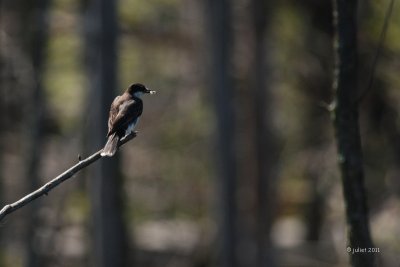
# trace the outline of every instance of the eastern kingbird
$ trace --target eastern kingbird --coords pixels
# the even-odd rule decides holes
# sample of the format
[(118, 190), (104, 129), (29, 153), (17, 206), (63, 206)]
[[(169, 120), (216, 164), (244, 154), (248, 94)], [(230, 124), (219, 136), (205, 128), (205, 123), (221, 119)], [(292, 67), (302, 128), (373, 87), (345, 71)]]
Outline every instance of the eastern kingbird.
[(123, 137), (131, 133), (138, 121), (138, 120), (142, 113), (143, 109), (143, 103), (140, 97), (145, 93), (154, 94), (157, 92), (155, 91), (147, 89), (144, 85), (137, 83), (129, 86), (127, 90), (120, 96), (117, 96), (112, 103), (109, 114), (108, 125), (107, 142), (102, 151), (100, 156), (112, 156), (116, 153), (118, 146), (118, 141)]

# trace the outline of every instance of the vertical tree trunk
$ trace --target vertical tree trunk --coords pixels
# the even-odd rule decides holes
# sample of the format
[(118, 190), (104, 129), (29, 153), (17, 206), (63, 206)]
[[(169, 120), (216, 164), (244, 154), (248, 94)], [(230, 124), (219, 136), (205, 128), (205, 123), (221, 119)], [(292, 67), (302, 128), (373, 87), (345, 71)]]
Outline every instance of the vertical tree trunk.
[(214, 100), (214, 105), (217, 121), (217, 140), (218, 157), (217, 166), (219, 177), (219, 185), (218, 196), (220, 203), (218, 212), (221, 217), (219, 223), (219, 230), (221, 241), (221, 266), (230, 267), (236, 266), (236, 206), (235, 198), (236, 192), (236, 164), (234, 150), (234, 120), (233, 97), (233, 86), (231, 77), (232, 39), (231, 2), (228, 0), (208, 0), (206, 12), (211, 46), (211, 63), (210, 72), (211, 94), (210, 99)]
[[(44, 64), (46, 57), (44, 53), (47, 45), (48, 31), (47, 18), (50, 4), (50, 0), (41, 0), (28, 2), (15, 0), (2, 0), (0, 4), (1, 33), (0, 38), (4, 38), (1, 42), (2, 49), (0, 61), (2, 85), (2, 100), (3, 108), (1, 114), (3, 114), (1, 121), (2, 129), (8, 131), (15, 131), (22, 126), (22, 134), (18, 136), (25, 147), (22, 155), (24, 164), (24, 191), (31, 191), (37, 188), (39, 184), (39, 176), (42, 157), (42, 147), (45, 139), (44, 122), (44, 116), (46, 104), (42, 82)], [(37, 216), (40, 203), (34, 202), (32, 207), (24, 212), (24, 216), (20, 231), (23, 242), (22, 260), (24, 266), (42, 266), (38, 253), (36, 236), (37, 228), (41, 225)]]
[[(346, 212), (348, 231), (348, 246), (351, 248), (369, 248), (373, 247), (369, 229), (368, 212), (365, 189), (364, 188), (364, 178), (362, 152), (358, 119), (357, 86), (357, 44), (356, 37), (357, 31), (356, 26), (357, 0), (335, 0), (334, 17), (336, 29), (336, 41), (335, 45), (336, 53), (336, 64), (334, 86), (336, 94), (334, 113), (334, 124), (337, 142), (339, 163), (341, 172)], [(356, 253), (350, 254), (352, 265), (359, 267), (366, 267), (375, 265), (373, 253)]]
[[(0, 116), (0, 125), (4, 126), (0, 128), (0, 203), (5, 203), (4, 194), (4, 190), (5, 192), (4, 185), (3, 173), (4, 159), (4, 149), (5, 139), (4, 135), (5, 131), (4, 130), (6, 126), (6, 120), (4, 120), (4, 115), (8, 115), (5, 108), (4, 94), (4, 90), (0, 89), (0, 114), (5, 114), (2, 116)], [(1, 47), (5, 45), (3, 39), (3, 32), (0, 35), (0, 88), (4, 88), (6, 86), (5, 79), (5, 66), (6, 64), (3, 53), (3, 49)], [(6, 241), (5, 242), (4, 234), (0, 233), (0, 245), (2, 248), (0, 251), (0, 266), (5, 266), (5, 258), (4, 253)], [(3, 5), (4, 5), (3, 0), (0, 0), (0, 33), (5, 31), (2, 25)]]
[[(0, 203), (5, 203), (4, 194), (4, 181), (3, 177), (4, 155), (4, 148), (5, 140), (4, 136), (6, 124), (4, 119), (4, 115), (8, 115), (6, 111), (5, 105), (4, 94), (5, 96), (4, 90), (0, 89), (0, 114), (5, 114), (2, 116), (0, 116), (0, 125), (4, 125), (0, 129)], [(5, 69), (6, 62), (3, 54), (3, 50), (1, 47), (5, 45), (3, 39), (3, 33), (1, 33), (0, 36), (0, 88), (4, 88), (6, 86), (5, 79), (6, 74)], [(5, 258), (4, 253), (6, 241), (5, 242), (4, 234), (0, 233), (0, 245), (2, 248), (0, 251), (0, 266), (5, 266)], [(4, 9), (3, 4), (4, 6), (3, 0), (0, 0), (0, 32), (6, 32), (2, 24), (2, 22)]]
[[(31, 62), (33, 67), (33, 75), (32, 94), (27, 110), (27, 124), (26, 128), (28, 129), (26, 138), (27, 142), (26, 161), (26, 179), (28, 187), (28, 191), (36, 190), (40, 183), (39, 178), (39, 174), (41, 162), (42, 149), (45, 133), (43, 128), (45, 107), (45, 99), (42, 81), (44, 62), (45, 57), (44, 52), (46, 47), (48, 36), (48, 25), (46, 19), (48, 15), (50, 2), (47, 0), (38, 0), (35, 5), (31, 7), (30, 14), (30, 22), (33, 26), (28, 38), (26, 46), (31, 58)], [(26, 248), (27, 254), (25, 266), (31, 267), (42, 266), (40, 262), (40, 257), (37, 253), (35, 238), (37, 228), (40, 224), (37, 217), (38, 203), (36, 202), (31, 204), (35, 206), (27, 210), (26, 231)]]
[[(116, 52), (117, 29), (116, 12), (116, 1), (102, 0), (92, 0), (87, 2), (89, 12), (86, 22), (87, 39), (86, 48), (90, 85), (91, 90), (87, 102), (90, 123), (86, 133), (90, 151), (95, 151), (104, 146), (106, 139), (108, 114), (111, 103), (116, 94), (116, 69), (117, 65)], [(110, 159), (103, 160), (94, 166), (90, 179), (90, 192), (92, 208), (92, 233), (93, 237), (92, 248), (92, 254), (93, 266), (105, 267), (118, 266), (126, 266), (127, 245), (121, 197), (122, 193), (121, 186), (121, 176), (119, 172), (119, 164), (118, 155)]]
[(272, 162), (276, 160), (274, 156), (275, 151), (272, 145), (273, 140), (271, 121), (271, 114), (272, 110), (269, 103), (270, 97), (270, 88), (267, 87), (266, 80), (269, 71), (267, 67), (266, 38), (266, 33), (268, 13), (268, 8), (267, 1), (263, 0), (252, 0), (253, 13), (252, 16), (253, 20), (254, 36), (254, 61), (252, 65), (252, 91), (254, 107), (255, 127), (255, 145), (256, 155), (257, 177), (256, 191), (257, 197), (257, 248), (257, 266), (273, 266), (271, 246), (269, 236), (272, 220), (274, 203), (273, 176), (274, 174)]

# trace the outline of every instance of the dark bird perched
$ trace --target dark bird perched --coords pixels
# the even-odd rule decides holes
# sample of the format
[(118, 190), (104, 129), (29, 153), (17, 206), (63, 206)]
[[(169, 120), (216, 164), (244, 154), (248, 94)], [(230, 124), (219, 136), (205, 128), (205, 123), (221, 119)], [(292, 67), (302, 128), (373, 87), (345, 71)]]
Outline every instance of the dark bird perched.
[(112, 103), (109, 114), (108, 125), (107, 142), (102, 151), (100, 156), (112, 156), (116, 153), (118, 146), (118, 141), (123, 137), (131, 133), (138, 121), (138, 120), (142, 113), (143, 109), (143, 103), (140, 96), (147, 93), (154, 94), (157, 92), (148, 89), (142, 84), (137, 83), (129, 86), (127, 90), (120, 96), (117, 96)]

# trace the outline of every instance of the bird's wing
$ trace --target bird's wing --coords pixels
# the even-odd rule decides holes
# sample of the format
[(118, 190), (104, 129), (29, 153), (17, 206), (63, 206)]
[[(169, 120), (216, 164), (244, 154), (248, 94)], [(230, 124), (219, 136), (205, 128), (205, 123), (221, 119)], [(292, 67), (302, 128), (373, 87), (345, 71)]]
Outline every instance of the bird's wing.
[(109, 123), (108, 121), (109, 127), (108, 136), (127, 126), (127, 125), (140, 116), (142, 112), (143, 106), (141, 101), (136, 101), (132, 99), (117, 103), (116, 98), (116, 105), (112, 104), (110, 112)]
[(115, 117), (117, 116), (119, 109), (119, 101), (120, 96), (117, 96), (113, 101), (111, 105), (109, 113), (108, 126), (108, 134), (107, 134), (108, 136), (112, 128), (113, 122), (115, 121)]

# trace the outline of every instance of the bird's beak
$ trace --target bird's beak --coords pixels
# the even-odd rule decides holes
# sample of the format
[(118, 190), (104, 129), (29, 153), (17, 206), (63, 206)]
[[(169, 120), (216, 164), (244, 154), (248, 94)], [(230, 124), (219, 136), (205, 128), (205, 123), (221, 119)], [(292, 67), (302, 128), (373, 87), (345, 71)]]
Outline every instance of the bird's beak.
[(152, 94), (156, 94), (156, 91), (155, 90), (151, 90), (147, 89), (146, 93)]

